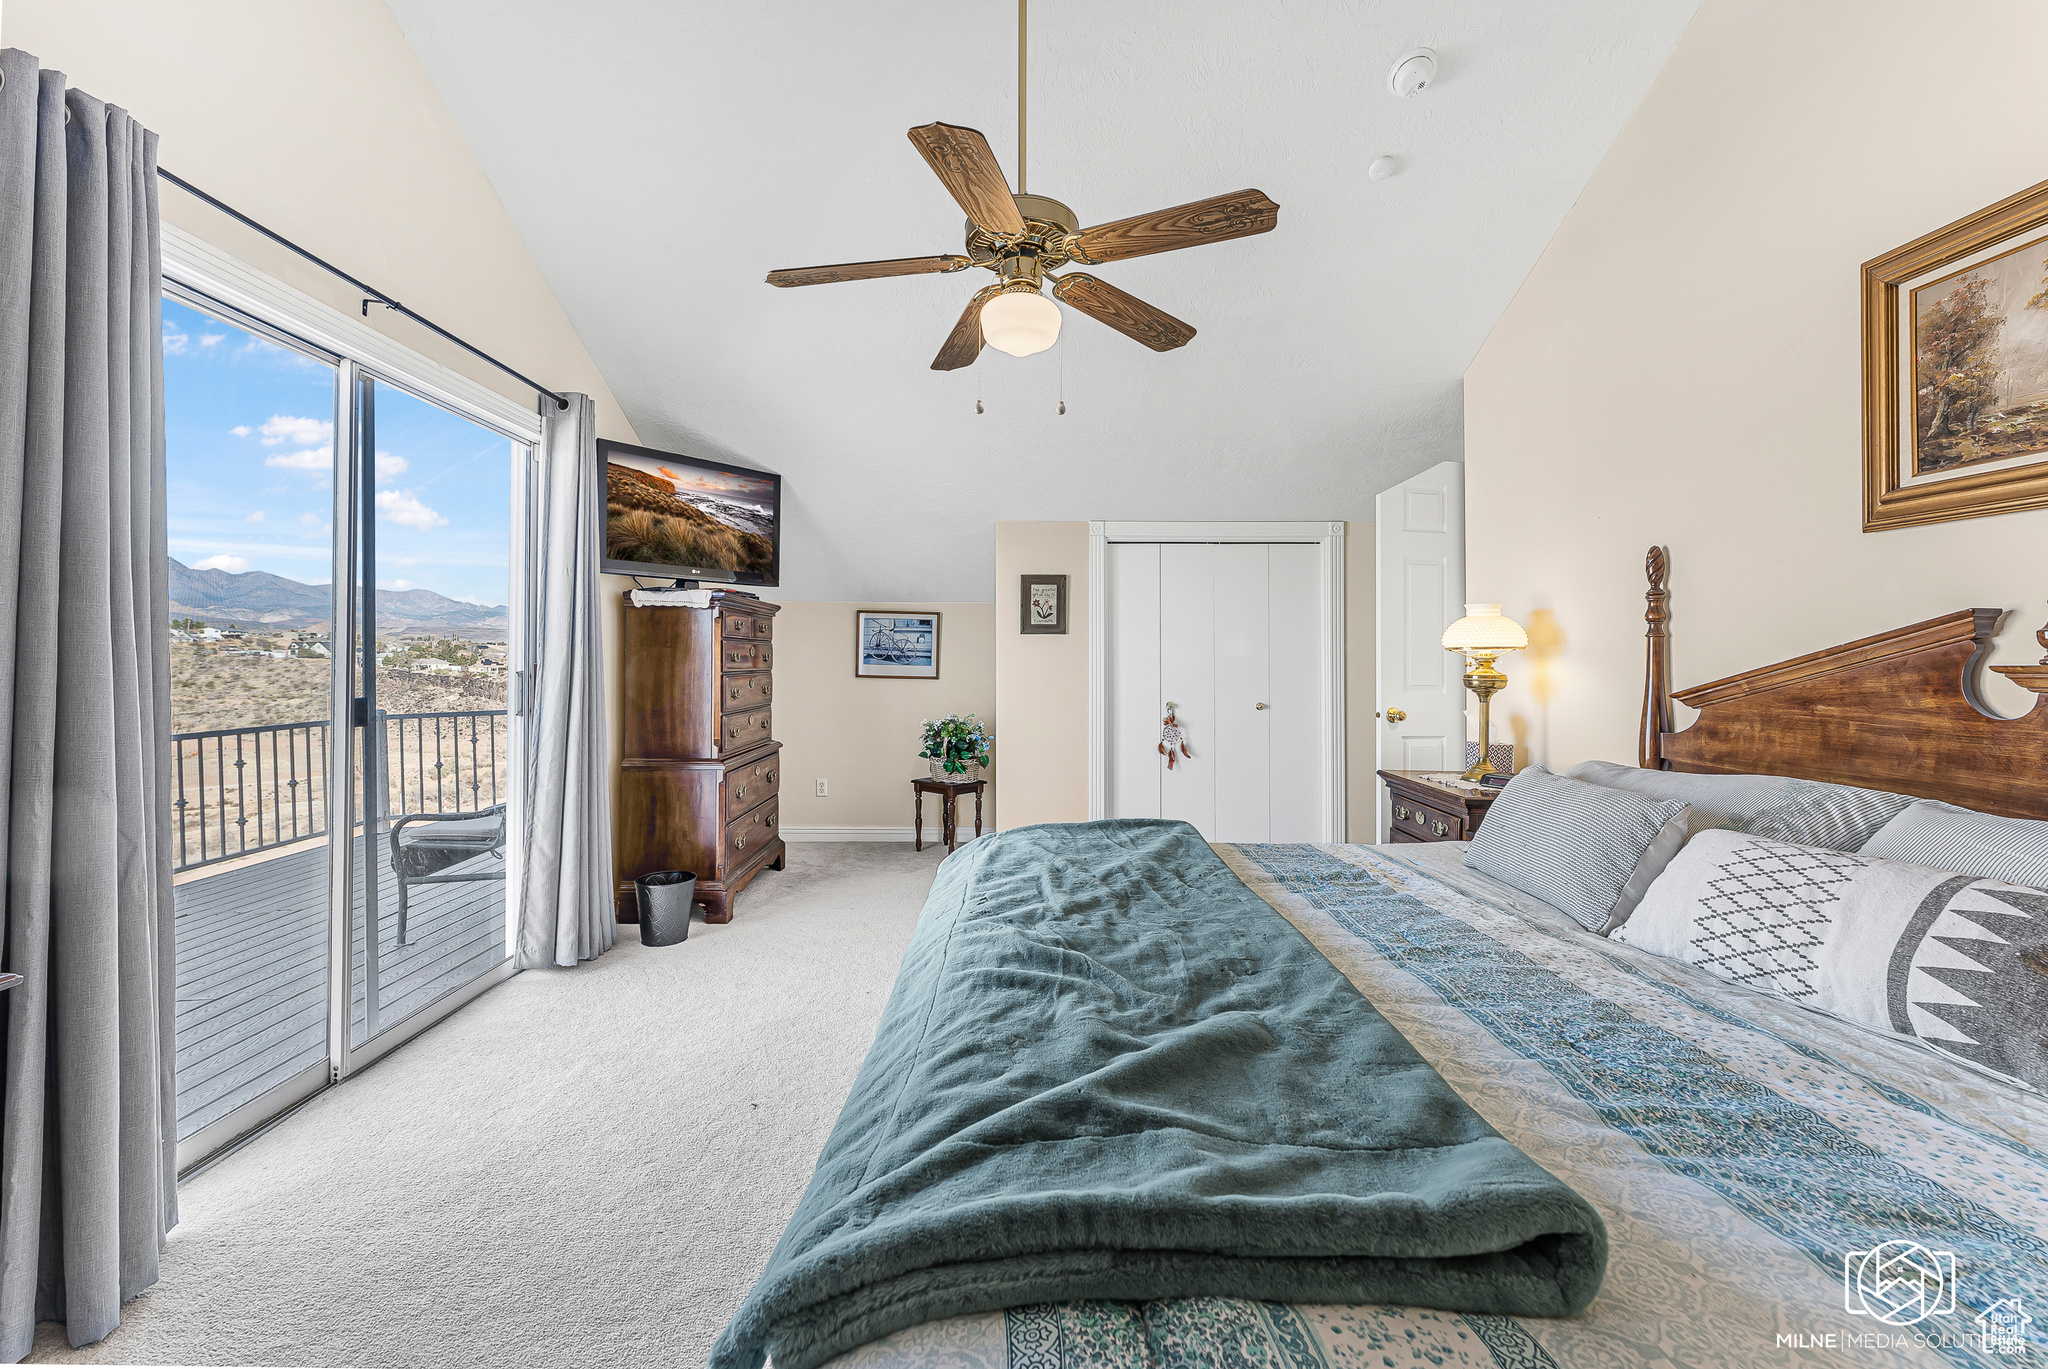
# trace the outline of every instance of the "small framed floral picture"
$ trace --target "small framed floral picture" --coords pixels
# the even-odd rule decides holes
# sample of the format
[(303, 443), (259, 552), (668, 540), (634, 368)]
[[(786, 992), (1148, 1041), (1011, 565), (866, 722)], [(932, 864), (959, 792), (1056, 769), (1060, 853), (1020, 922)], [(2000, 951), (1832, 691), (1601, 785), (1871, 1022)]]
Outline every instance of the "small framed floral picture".
[(1021, 576), (1020, 597), (1020, 634), (1065, 634), (1068, 630), (1068, 575), (1030, 575)]

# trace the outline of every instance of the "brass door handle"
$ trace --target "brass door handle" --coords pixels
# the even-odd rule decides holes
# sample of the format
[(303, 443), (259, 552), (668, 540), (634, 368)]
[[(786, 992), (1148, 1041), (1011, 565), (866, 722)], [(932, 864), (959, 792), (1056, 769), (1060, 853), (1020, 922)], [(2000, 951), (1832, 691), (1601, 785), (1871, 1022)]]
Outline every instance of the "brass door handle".
[(1399, 723), (1405, 721), (1407, 716), (1404, 710), (1398, 709), (1387, 709), (1385, 716), (1390, 723)]

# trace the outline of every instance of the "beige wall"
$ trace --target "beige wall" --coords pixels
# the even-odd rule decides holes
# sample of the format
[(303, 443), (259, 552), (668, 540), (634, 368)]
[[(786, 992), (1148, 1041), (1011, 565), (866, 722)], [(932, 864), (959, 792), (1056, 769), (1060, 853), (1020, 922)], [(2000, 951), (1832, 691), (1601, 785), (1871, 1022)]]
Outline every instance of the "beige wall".
[[(1495, 707), (1532, 759), (1563, 765), (1594, 756), (1633, 762), (1641, 697), (1643, 553), (1654, 542), (1671, 547), (1675, 682), (1692, 685), (1966, 606), (2016, 608), (1999, 638), (1998, 662), (2032, 661), (2047, 583), (2048, 511), (1865, 535), (1860, 529), (1859, 264), (2040, 180), (2048, 171), (2048, 88), (2039, 80), (2048, 9), (2032, 0), (1978, 0), (1933, 6), (1916, 0), (1709, 0), (1465, 376), (1469, 584), (1548, 639), (1546, 652), (1502, 662), (1516, 679)], [(2017, 713), (2028, 696), (1994, 677), (1994, 703)]]
[[(929, 771), (929, 763), (918, 758), (922, 720), (950, 713), (973, 713), (993, 727), (996, 708), (992, 606), (984, 603), (882, 603), (788, 602), (775, 619), (775, 733), (784, 742), (780, 818), (784, 830), (808, 828), (909, 828), (914, 817), (908, 780)], [(855, 678), (855, 613), (862, 608), (940, 613), (940, 677), (935, 680)], [(938, 799), (926, 799), (927, 835), (937, 830)], [(816, 797), (816, 780), (828, 780), (829, 797)], [(962, 817), (971, 824), (971, 800)]]
[[(1086, 521), (997, 522), (994, 617), (993, 622), (998, 765), (1002, 826), (1009, 828), (1044, 822), (1086, 821), (1088, 814), (1089, 535)], [(1018, 602), (1021, 575), (1064, 574), (1069, 576), (1069, 631), (1065, 634), (1025, 635), (1019, 631)]]
[[(1082, 821), (1088, 817), (1088, 660), (1089, 536), (1087, 522), (999, 522), (996, 526), (995, 682), (1004, 828), (1051, 821)], [(1346, 523), (1346, 610), (1347, 800), (1352, 826), (1364, 840), (1378, 783), (1373, 768), (1374, 567), (1371, 522)], [(1016, 604), (1022, 574), (1070, 575), (1070, 632), (1065, 635), (1024, 635), (1017, 629)]]

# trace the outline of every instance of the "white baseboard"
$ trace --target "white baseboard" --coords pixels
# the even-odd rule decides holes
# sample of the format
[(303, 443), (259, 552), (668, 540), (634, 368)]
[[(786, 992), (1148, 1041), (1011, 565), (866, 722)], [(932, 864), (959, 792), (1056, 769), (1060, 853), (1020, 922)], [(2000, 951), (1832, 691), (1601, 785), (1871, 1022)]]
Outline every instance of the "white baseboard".
[[(783, 826), (780, 833), (786, 843), (856, 842), (913, 843), (915, 836), (912, 826), (893, 827), (875, 826)], [(943, 844), (943, 832), (937, 823), (927, 823), (924, 833), (926, 845)], [(960, 845), (972, 840), (972, 826), (970, 822), (958, 838)]]

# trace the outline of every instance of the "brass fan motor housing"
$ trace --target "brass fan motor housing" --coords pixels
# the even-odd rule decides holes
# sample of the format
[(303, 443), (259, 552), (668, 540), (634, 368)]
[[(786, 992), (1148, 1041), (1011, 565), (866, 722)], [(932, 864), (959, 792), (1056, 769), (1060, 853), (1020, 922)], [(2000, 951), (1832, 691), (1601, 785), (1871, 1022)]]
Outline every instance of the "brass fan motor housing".
[(1078, 258), (1074, 245), (1079, 236), (1079, 220), (1074, 211), (1062, 202), (1038, 195), (1020, 194), (1012, 196), (1025, 223), (1026, 234), (1009, 240), (983, 230), (970, 221), (965, 224), (967, 253), (972, 263), (995, 272), (1006, 279), (1038, 279), (1044, 271), (1061, 267)]

